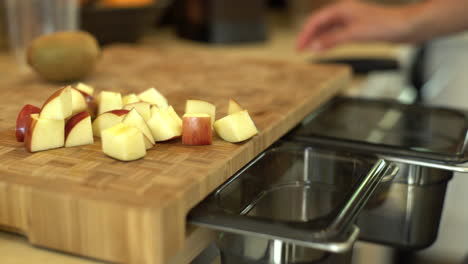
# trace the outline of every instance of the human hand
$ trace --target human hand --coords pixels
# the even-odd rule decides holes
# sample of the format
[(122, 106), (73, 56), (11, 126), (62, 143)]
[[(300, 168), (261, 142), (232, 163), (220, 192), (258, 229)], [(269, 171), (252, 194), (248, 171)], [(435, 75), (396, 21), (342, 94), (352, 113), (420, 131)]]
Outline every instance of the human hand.
[(359, 41), (363, 42), (368, 41), (390, 41), (399, 42), (412, 41), (413, 28), (411, 24), (411, 19), (414, 14), (414, 10), (410, 7), (389, 7), (352, 1), (342, 1), (324, 8), (309, 17), (304, 27), (297, 40), (297, 50), (302, 51), (308, 49), (315, 51), (321, 51), (342, 43)]

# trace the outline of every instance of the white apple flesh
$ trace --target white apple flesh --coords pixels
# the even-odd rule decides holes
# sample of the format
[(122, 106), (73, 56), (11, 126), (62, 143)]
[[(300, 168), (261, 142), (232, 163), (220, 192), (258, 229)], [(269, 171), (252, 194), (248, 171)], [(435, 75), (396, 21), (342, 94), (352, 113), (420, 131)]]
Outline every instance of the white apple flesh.
[(158, 91), (154, 88), (150, 88), (146, 90), (137, 95), (142, 102), (146, 102), (157, 106), (160, 108), (167, 108), (169, 105), (167, 99)]
[(91, 116), (86, 110), (75, 115), (68, 120), (65, 125), (65, 147), (72, 147), (76, 146), (92, 144), (94, 143), (92, 126), (91, 121)]
[(189, 145), (212, 145), (212, 134), (211, 117), (207, 114), (186, 114), (183, 116), (182, 137), (182, 144)]
[(137, 111), (135, 108), (128, 113), (122, 121), (122, 123), (135, 128), (139, 129), (152, 144), (156, 143), (155, 142), (150, 129), (143, 118)]
[(230, 115), (228, 115), (218, 120), (214, 123), (214, 127), (217, 133), (223, 140), (234, 143), (241, 142), (246, 140), (252, 137), (258, 133), (258, 131), (253, 121), (247, 111), (248, 110), (243, 110)]
[(99, 94), (98, 107), (98, 114), (104, 113), (113, 110), (121, 109), (123, 105), (122, 104), (122, 98), (120, 93), (107, 91), (103, 91)]
[(95, 95), (94, 94), (94, 88), (92, 86), (84, 84), (85, 83), (79, 83), (75, 86), (75, 90), (76, 89), (82, 92), (91, 96)]
[(230, 98), (228, 105), (228, 115), (230, 115), (240, 111), (244, 110), (235, 100), (231, 99)]
[(216, 106), (208, 102), (199, 100), (186, 100), (185, 114), (208, 114), (211, 118), (211, 124), (213, 125), (215, 118), (216, 110)]
[(140, 102), (140, 101), (138, 97), (135, 93), (133, 93), (129, 94), (124, 96), (123, 95), (122, 102), (124, 106), (128, 104), (130, 104)]
[(147, 123), (149, 127), (156, 142), (162, 141), (166, 141), (175, 138), (180, 137), (182, 133), (182, 128), (179, 124), (179, 122), (168, 110), (168, 108), (164, 109), (157, 108), (159, 109), (157, 111), (153, 111), (153, 114), (151, 118)]
[(71, 94), (72, 87), (68, 86), (54, 92), (50, 97), (46, 100), (41, 109), (40, 117), (44, 119), (63, 120), (69, 118), (72, 114), (72, 92)]
[(123, 109), (129, 110), (136, 109), (137, 112), (142, 116), (145, 121), (148, 121), (151, 117), (151, 109), (152, 105), (146, 102), (136, 102), (138, 103), (133, 103), (125, 105), (124, 105)]
[(113, 158), (123, 161), (129, 161), (136, 160), (142, 158), (146, 155), (146, 149), (144, 139), (144, 135), (137, 129), (121, 123), (107, 129), (102, 132), (102, 149), (105, 154)]
[(86, 99), (86, 98), (83, 94), (83, 93), (78, 90), (74, 88), (71, 89), (72, 103), (72, 115), (74, 115), (80, 112), (84, 111), (88, 109), (88, 105)]
[(26, 132), (24, 142), (26, 149), (30, 152), (34, 152), (52, 149), (59, 148), (64, 146), (64, 135), (65, 121), (63, 120), (46, 119), (42, 118), (37, 114), (30, 114), (31, 120), (29, 127)]
[(121, 110), (113, 110), (99, 115), (93, 122), (92, 127), (93, 131), (93, 135), (97, 137), (101, 137), (101, 135), (102, 131), (115, 125), (121, 123), (125, 115), (129, 113), (129, 110), (119, 109)]

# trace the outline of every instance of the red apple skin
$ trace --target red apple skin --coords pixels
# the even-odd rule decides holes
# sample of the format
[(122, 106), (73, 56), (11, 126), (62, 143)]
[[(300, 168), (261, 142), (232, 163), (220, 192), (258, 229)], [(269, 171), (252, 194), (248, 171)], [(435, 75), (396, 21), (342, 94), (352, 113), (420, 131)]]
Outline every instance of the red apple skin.
[(31, 149), (32, 134), (35, 127), (37, 123), (37, 120), (32, 118), (29, 118), (28, 126), (24, 137), (24, 141), (25, 147), (27, 151), (32, 152)]
[(18, 115), (16, 122), (16, 138), (18, 142), (23, 142), (24, 140), (25, 134), (29, 125), (31, 119), (30, 114), (40, 113), (41, 109), (38, 107), (28, 104), (26, 104), (21, 110)]
[(83, 111), (79, 113), (78, 113), (73, 116), (66, 122), (65, 129), (65, 141), (72, 130), (76, 125), (84, 119), (90, 116), (90, 115), (87, 111)]
[(183, 116), (182, 137), (182, 144), (189, 145), (212, 145), (212, 136), (211, 117), (207, 116), (201, 117)]
[(131, 111), (129, 110), (122, 109), (118, 109), (116, 110), (112, 110), (104, 113), (112, 113), (118, 116), (120, 116), (128, 114)]

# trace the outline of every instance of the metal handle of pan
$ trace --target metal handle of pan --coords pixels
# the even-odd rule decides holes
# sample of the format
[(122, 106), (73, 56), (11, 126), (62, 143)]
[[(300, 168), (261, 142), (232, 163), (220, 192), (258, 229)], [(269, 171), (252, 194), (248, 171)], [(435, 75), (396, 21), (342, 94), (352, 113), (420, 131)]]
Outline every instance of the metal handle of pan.
[(353, 224), (347, 233), (338, 237), (323, 239), (324, 240), (311, 238), (306, 230), (299, 231), (285, 227), (280, 227), (274, 224), (268, 223), (260, 223), (244, 217), (238, 216), (215, 215), (206, 213), (200, 214), (196, 213), (190, 215), (188, 219), (190, 224), (214, 230), (220, 232), (225, 232), (249, 236), (256, 236), (260, 238), (272, 240), (279, 240), (299, 246), (311, 248), (328, 252), (339, 253), (345, 252), (351, 249), (355, 241), (357, 241), (360, 231), (358, 227)]
[(382, 158), (388, 161), (401, 163), (415, 165), (427, 167), (444, 170), (455, 172), (464, 173), (468, 173), (468, 163), (456, 164), (447, 164), (437, 163), (425, 161), (414, 159), (408, 159), (395, 157), (387, 156), (382, 156), (379, 158)]

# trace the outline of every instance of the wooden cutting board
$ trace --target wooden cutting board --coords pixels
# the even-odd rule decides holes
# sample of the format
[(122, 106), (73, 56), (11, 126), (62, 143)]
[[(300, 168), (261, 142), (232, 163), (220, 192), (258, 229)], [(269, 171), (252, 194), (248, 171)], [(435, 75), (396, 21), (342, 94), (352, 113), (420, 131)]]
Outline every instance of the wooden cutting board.
[(190, 209), (252, 159), (301, 121), (305, 116), (346, 86), (350, 78), (350, 70), (339, 66), (319, 66), (303, 63), (222, 57), (208, 53), (185, 50), (174, 51), (126, 46), (115, 46), (105, 50), (95, 73), (85, 81), (99, 90), (110, 90), (123, 92), (139, 92), (153, 86), (165, 94), (178, 113), (182, 114), (186, 98), (202, 99), (213, 103), (218, 107), (217, 118), (226, 115), (228, 98), (234, 98), (248, 110), (260, 131), (253, 139), (237, 145), (215, 138), (212, 146), (184, 146), (177, 140), (158, 144), (141, 160), (125, 163), (106, 157), (101, 151), (100, 141), (84, 147), (66, 148), (31, 154), (25, 151), (22, 144), (15, 141), (14, 128), (17, 113), (24, 104), (29, 103), (39, 106), (58, 87), (41, 81), (35, 74), (20, 74), (9, 70), (0, 80), (0, 228), (24, 234), (32, 244), (118, 263), (157, 264), (167, 263), (183, 246), (186, 233), (186, 215)]

